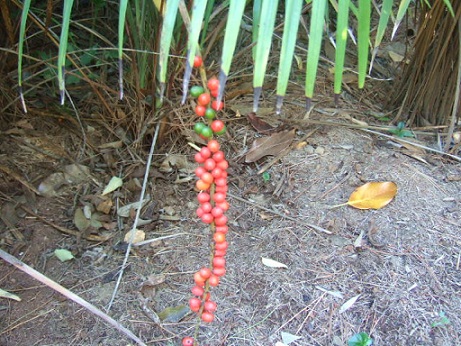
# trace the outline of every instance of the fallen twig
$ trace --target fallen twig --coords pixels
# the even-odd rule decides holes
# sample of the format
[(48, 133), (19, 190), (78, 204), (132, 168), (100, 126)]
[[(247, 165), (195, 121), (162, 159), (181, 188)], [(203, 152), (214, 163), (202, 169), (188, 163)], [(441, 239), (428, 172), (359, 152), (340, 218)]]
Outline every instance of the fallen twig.
[(146, 344), (133, 333), (118, 322), (93, 305), (83, 299), (74, 293), (27, 265), (15, 257), (0, 249), (0, 257), (7, 262), (44, 284), (85, 308), (95, 315), (99, 317), (118, 330), (134, 341), (139, 345), (146, 346)]

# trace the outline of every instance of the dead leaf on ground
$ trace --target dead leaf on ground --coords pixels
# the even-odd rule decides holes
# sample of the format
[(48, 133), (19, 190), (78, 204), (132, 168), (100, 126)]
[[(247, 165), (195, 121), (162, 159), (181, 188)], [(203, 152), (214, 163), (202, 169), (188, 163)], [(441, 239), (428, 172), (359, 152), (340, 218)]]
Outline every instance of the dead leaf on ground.
[(266, 133), (266, 134), (274, 130), (274, 127), (273, 127), (269, 124), (257, 116), (256, 113), (252, 112), (247, 115), (247, 118), (250, 123), (257, 132), (262, 133)]
[(260, 138), (256, 139), (253, 143), (251, 148), (246, 155), (245, 162), (248, 163), (254, 162), (265, 156), (269, 155), (276, 156), (285, 149), (291, 144), (295, 136), (295, 129), (287, 131), (282, 131), (274, 134), (268, 137)]
[(287, 265), (286, 265), (282, 263), (269, 258), (262, 257), (262, 263), (266, 266), (272, 268), (288, 268)]
[(397, 185), (393, 182), (370, 182), (363, 185), (358, 188), (351, 194), (347, 204), (355, 208), (362, 209), (380, 209), (390, 203), (397, 193)]

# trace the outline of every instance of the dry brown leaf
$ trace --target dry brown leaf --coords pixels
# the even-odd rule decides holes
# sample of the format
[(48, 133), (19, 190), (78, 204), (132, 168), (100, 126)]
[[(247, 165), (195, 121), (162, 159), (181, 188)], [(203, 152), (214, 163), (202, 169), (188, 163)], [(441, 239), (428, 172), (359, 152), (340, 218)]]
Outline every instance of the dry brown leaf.
[(268, 137), (259, 138), (254, 141), (252, 147), (246, 155), (245, 162), (248, 163), (254, 162), (265, 156), (269, 155), (276, 156), (285, 149), (291, 144), (295, 136), (295, 129), (288, 131), (282, 131), (274, 134)]
[(378, 209), (382, 208), (391, 202), (397, 193), (397, 185), (393, 182), (370, 182), (363, 185), (358, 188), (351, 194), (349, 199), (347, 203), (351, 206), (360, 209)]
[(260, 133), (266, 134), (274, 130), (274, 128), (269, 124), (260, 118), (253, 112), (252, 112), (247, 115), (247, 118), (255, 130)]

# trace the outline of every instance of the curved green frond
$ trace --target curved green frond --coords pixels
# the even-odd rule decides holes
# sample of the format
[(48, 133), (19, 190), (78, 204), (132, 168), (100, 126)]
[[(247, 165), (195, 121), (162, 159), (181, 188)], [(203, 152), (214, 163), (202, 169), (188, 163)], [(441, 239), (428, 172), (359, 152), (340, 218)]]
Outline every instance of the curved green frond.
[(371, 0), (359, 0), (359, 6), (358, 29), (358, 42), (357, 40), (358, 46), (358, 87), (363, 88), (367, 72), (368, 59), (369, 53), (370, 32), (371, 10)]
[(308, 49), (307, 60), (305, 89), (306, 103), (306, 108), (310, 110), (310, 103), (313, 96), (318, 66), (323, 35), (324, 16), (328, 0), (312, 0), (312, 6)]
[(119, 99), (123, 99), (124, 94), (123, 81), (123, 51), (124, 33), (126, 13), (128, 2), (128, 0), (120, 0), (119, 20), (118, 23), (118, 51), (119, 85)]
[(207, 0), (207, 5), (205, 11), (204, 17), (203, 28), (200, 41), (200, 47), (202, 47), (205, 40), (207, 36), (208, 27), (209, 25), (210, 19), (215, 2), (215, 0)]
[(395, 22), (394, 27), (392, 31), (391, 37), (391, 41), (393, 39), (396, 32), (397, 31), (400, 24), (407, 11), (409, 4), (411, 0), (402, 0), (400, 3), (399, 8), (397, 13)]
[(455, 17), (455, 14), (451, 3), (450, 0), (443, 0), (447, 8), (452, 16), (453, 17)]
[(161, 33), (160, 44), (159, 69), (160, 93), (160, 99), (163, 100), (165, 88), (167, 68), (168, 64), (169, 52), (176, 20), (178, 9), (179, 0), (170, 0), (166, 2), (166, 7), (164, 15), (163, 24)]
[(25, 38), (25, 31), (28, 14), (30, 8), (31, 0), (25, 0), (22, 11), (21, 18), (20, 30), (18, 46), (18, 88), (20, 98), (23, 108), (24, 112), (27, 113), (27, 109), (25, 104), (23, 92), (22, 87), (22, 66), (23, 50)]
[(65, 65), (67, 49), (68, 41), (68, 37), (71, 13), (74, 0), (65, 0), (64, 3), (63, 15), (62, 24), (62, 28), (59, 45), (58, 60), (58, 66), (57, 64), (58, 72), (58, 82), (60, 94), (61, 101), (61, 105), (65, 104), (64, 103), (65, 97), (65, 81), (64, 77), (65, 73)]
[(337, 27), (336, 38), (335, 66), (334, 87), (335, 100), (337, 103), (341, 90), (345, 59), (346, 49), (348, 34), (348, 29), (349, 7), (350, 0), (339, 0), (338, 5)]
[(382, 40), (384, 36), (385, 31), (387, 27), (392, 10), (393, 0), (384, 0), (382, 5), (379, 22), (374, 45), (371, 59), (370, 64), (370, 71), (371, 73), (372, 66)]
[(192, 70), (193, 62), (197, 51), (199, 38), (207, 2), (206, 0), (202, 0), (200, 1), (194, 1), (192, 9), (190, 26), (188, 27), (189, 35), (187, 49), (186, 65), (185, 72), (183, 80), (183, 92), (182, 105), (186, 102), (188, 91), (188, 87)]
[(255, 44), (257, 41), (259, 33), (260, 22), (261, 18), (262, 0), (254, 0), (253, 3), (253, 13), (252, 40), (253, 45), (252, 50), (252, 54), (253, 62), (255, 59), (256, 50), (256, 46)]
[(219, 93), (217, 99), (219, 103), (222, 99), (223, 95), (225, 86), (228, 76), (236, 45), (237, 40), (239, 32), (240, 31), (235, 29), (240, 27), (240, 26), (246, 2), (241, 0), (231, 0), (230, 3), (228, 18), (226, 26), (225, 35), (223, 44), (223, 48), (221, 60), (221, 66), (219, 76), (220, 86)]
[(254, 66), (253, 86), (254, 90), (253, 111), (256, 112), (258, 108), (259, 100), (262, 91), (262, 87), (267, 66), (268, 59), (273, 37), (272, 36), (274, 29), (275, 19), (277, 11), (278, 0), (263, 0), (261, 11), (261, 17), (255, 53)]
[(301, 15), (303, 0), (292, 0), (285, 3), (285, 19), (280, 57), (277, 85), (277, 90), (276, 113), (280, 114), (284, 97), (285, 95), (291, 70), (295, 47), (297, 39), (297, 34)]

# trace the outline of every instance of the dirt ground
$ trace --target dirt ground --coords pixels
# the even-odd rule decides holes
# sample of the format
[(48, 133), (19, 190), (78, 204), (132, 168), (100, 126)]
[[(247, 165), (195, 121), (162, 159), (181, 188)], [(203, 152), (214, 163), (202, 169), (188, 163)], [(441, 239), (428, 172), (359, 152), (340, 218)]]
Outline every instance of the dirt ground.
[[(461, 163), (429, 152), (416, 154), (392, 145), (386, 138), (349, 127), (297, 124), (296, 141), (305, 138), (305, 142), (271, 166), (265, 179), (257, 172), (270, 157), (248, 164), (242, 159), (254, 138), (259, 136), (244, 117), (238, 118), (229, 110), (229, 137), (223, 147), (230, 162), (230, 227), (226, 274), (218, 287), (212, 290), (218, 309), (214, 323), (199, 326), (200, 345), (276, 345), (283, 332), (299, 336), (291, 345), (346, 345), (349, 338), (357, 332), (368, 332), (376, 345), (461, 345), (461, 207)], [(116, 276), (124, 259), (123, 237), (132, 224), (133, 215), (117, 220), (116, 207), (138, 201), (140, 189), (133, 182), (142, 182), (146, 156), (131, 160), (125, 148), (113, 148), (94, 158), (80, 157), (78, 162), (89, 168), (92, 176), (100, 185), (88, 180), (60, 186), (55, 196), (45, 198), (30, 191), (51, 174), (58, 172), (78, 158), (75, 138), (57, 118), (43, 123), (43, 119), (22, 117), (0, 136), (1, 248), (105, 311), (114, 290)], [(178, 320), (155, 321), (155, 314), (166, 308), (188, 304), (193, 273), (209, 261), (209, 232), (194, 214), (197, 204), (194, 190), (192, 150), (183, 140), (158, 148), (147, 190), (152, 199), (142, 209), (141, 218), (150, 221), (140, 228), (146, 232), (146, 239), (164, 238), (133, 249), (118, 292), (109, 314), (149, 345), (179, 345), (182, 336), (193, 335), (198, 320), (190, 313)], [(2, 261), (0, 268), (0, 288), (20, 296), (20, 302), (9, 299), (0, 299), (0, 345), (129, 345), (133, 342), (86, 310)], [(110, 176), (120, 174), (114, 167), (122, 171), (126, 184), (108, 199), (112, 202), (101, 228), (93, 229), (94, 241), (87, 240), (74, 225), (75, 210), (86, 205), (94, 206)], [(398, 187), (398, 195), (390, 204), (380, 210), (360, 210), (347, 206), (333, 207), (347, 201), (353, 189), (369, 181), (394, 181)], [(309, 119), (350, 123), (343, 113), (317, 107)], [(61, 263), (53, 254), (57, 248), (71, 250), (75, 259)], [(287, 119), (303, 118), (303, 109), (292, 105), (287, 112)], [(283, 263), (288, 268), (271, 268), (262, 264), (263, 257)], [(423, 145), (434, 146), (435, 137), (419, 136)], [(344, 304), (353, 297), (359, 297), (347, 310)], [(77, 233), (66, 235), (53, 224)], [(124, 161), (110, 167), (109, 160)]]

